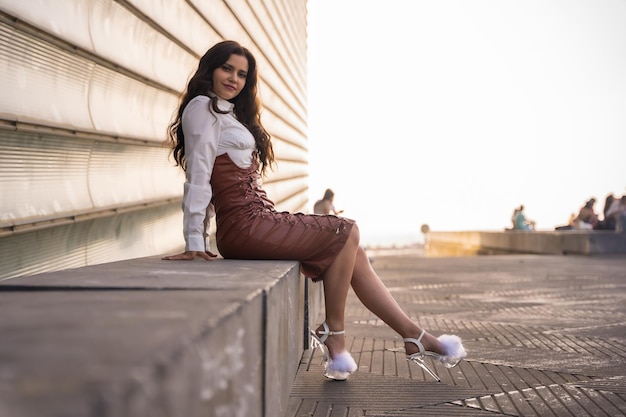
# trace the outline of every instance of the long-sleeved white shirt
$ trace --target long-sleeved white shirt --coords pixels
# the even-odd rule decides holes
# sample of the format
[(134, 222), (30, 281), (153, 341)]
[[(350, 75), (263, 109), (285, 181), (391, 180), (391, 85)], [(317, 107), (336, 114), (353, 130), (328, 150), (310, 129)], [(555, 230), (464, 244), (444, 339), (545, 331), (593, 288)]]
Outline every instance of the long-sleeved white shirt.
[[(227, 153), (236, 165), (242, 168), (249, 167), (252, 162), (252, 154), (256, 147), (254, 137), (236, 118), (233, 112), (234, 104), (217, 97), (197, 96), (184, 109), (181, 122), (184, 136), (186, 161), (187, 165), (183, 201), (183, 230), (187, 251), (205, 251), (207, 231), (209, 220), (214, 214), (211, 203), (212, 193), (210, 182), (214, 164), (217, 156)], [(219, 109), (229, 113), (223, 114), (213, 112), (210, 107), (210, 99), (218, 100)]]

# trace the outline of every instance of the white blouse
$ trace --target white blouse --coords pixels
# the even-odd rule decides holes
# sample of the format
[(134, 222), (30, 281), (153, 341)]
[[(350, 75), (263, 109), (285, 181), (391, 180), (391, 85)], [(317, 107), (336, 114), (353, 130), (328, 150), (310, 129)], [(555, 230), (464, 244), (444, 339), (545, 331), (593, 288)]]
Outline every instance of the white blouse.
[[(209, 220), (214, 214), (213, 208), (211, 204), (212, 192), (210, 181), (216, 157), (223, 154), (227, 153), (236, 165), (243, 169), (250, 166), (253, 160), (252, 155), (256, 147), (254, 138), (247, 128), (237, 120), (233, 112), (234, 104), (217, 97), (197, 96), (190, 101), (183, 111), (181, 122), (184, 136), (185, 148), (185, 156), (187, 165), (183, 201), (183, 230), (187, 251), (205, 251), (207, 231)], [(216, 113), (210, 108), (210, 99), (218, 99), (218, 109), (229, 112), (225, 114)]]

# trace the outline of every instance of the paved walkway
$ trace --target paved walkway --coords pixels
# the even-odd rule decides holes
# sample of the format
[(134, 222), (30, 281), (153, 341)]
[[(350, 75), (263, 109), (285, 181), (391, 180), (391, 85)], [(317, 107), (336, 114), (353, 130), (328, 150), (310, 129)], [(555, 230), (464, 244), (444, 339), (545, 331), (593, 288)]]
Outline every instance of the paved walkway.
[(374, 266), (407, 313), (433, 334), (452, 333), (461, 336), (468, 351), (467, 360), (451, 370), (431, 363), (442, 380), (439, 384), (417, 366), (406, 361), (401, 339), (361, 305), (352, 292), (349, 297), (346, 319), (347, 343), (360, 368), (346, 382), (328, 381), (322, 375), (322, 354), (310, 349), (304, 354), (290, 398), (287, 417), (338, 417), (375, 416), (384, 417), (436, 416), (626, 416), (626, 260), (619, 257), (593, 257), (515, 255), (459, 258), (426, 258), (407, 256), (375, 256)]

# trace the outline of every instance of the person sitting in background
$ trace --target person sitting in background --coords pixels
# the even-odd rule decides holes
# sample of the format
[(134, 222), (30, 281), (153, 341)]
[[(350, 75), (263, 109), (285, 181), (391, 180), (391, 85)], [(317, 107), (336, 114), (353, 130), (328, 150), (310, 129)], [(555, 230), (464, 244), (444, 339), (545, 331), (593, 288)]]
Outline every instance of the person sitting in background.
[(612, 224), (613, 228), (609, 230), (615, 230), (619, 232), (623, 232), (626, 227), (626, 195), (624, 195), (619, 199), (615, 198), (609, 209), (606, 214), (605, 223), (608, 224)]
[(317, 201), (314, 205), (314, 214), (329, 215), (327, 214), (338, 215), (344, 211), (342, 210), (337, 211), (333, 203), (334, 196), (334, 192), (330, 189), (326, 189), (324, 194), (323, 199)]
[(619, 205), (619, 200), (611, 193), (606, 196), (604, 204), (603, 213), (603, 219), (598, 221), (594, 229), (599, 230), (615, 230), (616, 225), (614, 217), (609, 213), (616, 210)]
[(513, 226), (513, 230), (534, 230), (535, 226), (535, 222), (527, 219), (524, 210), (524, 206), (520, 204), (520, 207), (515, 210), (512, 218)]
[(580, 210), (574, 222), (574, 228), (580, 230), (590, 230), (594, 229), (597, 225), (599, 220), (594, 207), (596, 202), (596, 198), (590, 198), (584, 205)]

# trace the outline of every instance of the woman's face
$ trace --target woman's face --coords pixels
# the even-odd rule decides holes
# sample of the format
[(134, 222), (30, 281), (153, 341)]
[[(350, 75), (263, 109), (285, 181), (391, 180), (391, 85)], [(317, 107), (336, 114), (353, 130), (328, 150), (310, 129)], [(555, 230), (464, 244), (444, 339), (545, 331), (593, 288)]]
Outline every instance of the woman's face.
[(245, 85), (248, 71), (248, 62), (246, 57), (241, 55), (231, 54), (226, 63), (214, 70), (212, 78), (213, 84), (213, 92), (219, 97), (226, 100), (229, 100), (234, 98), (241, 92)]

